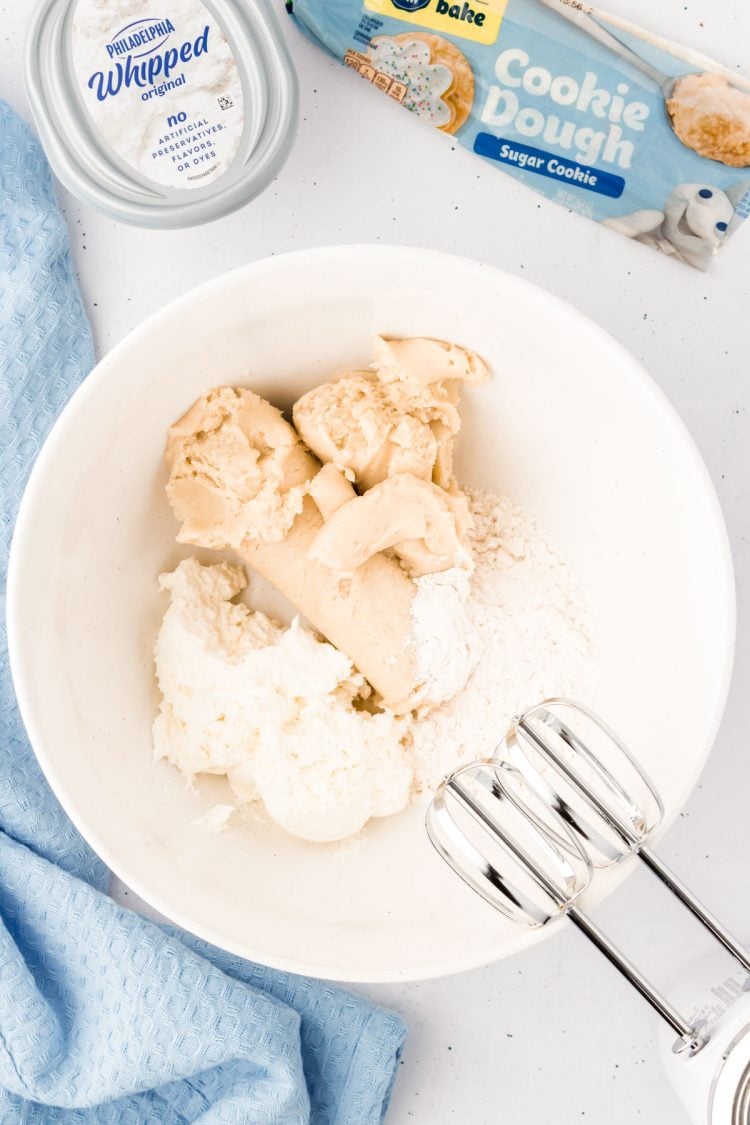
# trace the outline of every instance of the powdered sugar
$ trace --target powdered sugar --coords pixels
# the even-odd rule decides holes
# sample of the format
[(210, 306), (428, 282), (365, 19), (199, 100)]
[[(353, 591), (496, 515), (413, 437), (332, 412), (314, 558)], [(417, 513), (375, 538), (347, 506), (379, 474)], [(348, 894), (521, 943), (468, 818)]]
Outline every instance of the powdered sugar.
[[(539, 531), (533, 518), (510, 499), (467, 489), (475, 525), (471, 536), (476, 565), (464, 606), (471, 630), (471, 650), (474, 668), (463, 690), (452, 700), (427, 713), (414, 715), (409, 734), (414, 771), (414, 792), (431, 792), (441, 777), (465, 760), (490, 755), (502, 738), (514, 713), (551, 695), (588, 696), (596, 679), (596, 664), (588, 616), (564, 558)], [(419, 579), (420, 594), (437, 606), (441, 599), (455, 599), (456, 593), (446, 595), (452, 572)], [(450, 669), (454, 658), (451, 652), (436, 653)]]
[(451, 699), (463, 688), (476, 663), (479, 654), (478, 635), (467, 610), (467, 604), (470, 592), (469, 576), (466, 570), (456, 567), (446, 571), (416, 579), (417, 592), (412, 602), (412, 633), (419, 676), (429, 687), (429, 696), (434, 699)]
[(226, 828), (236, 811), (235, 806), (226, 804), (216, 804), (209, 809), (207, 813), (191, 822), (203, 833), (213, 835), (220, 833)]

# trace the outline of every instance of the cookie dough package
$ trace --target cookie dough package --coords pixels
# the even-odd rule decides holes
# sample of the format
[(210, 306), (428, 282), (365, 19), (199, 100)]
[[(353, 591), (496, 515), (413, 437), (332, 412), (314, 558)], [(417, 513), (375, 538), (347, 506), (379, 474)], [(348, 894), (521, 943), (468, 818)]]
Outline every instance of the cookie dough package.
[(484, 159), (529, 184), (548, 197), (623, 234), (703, 271), (750, 211), (750, 82), (696, 53), (659, 38), (627, 22), (572, 0), (288, 0), (287, 6), (306, 34), (385, 94)]

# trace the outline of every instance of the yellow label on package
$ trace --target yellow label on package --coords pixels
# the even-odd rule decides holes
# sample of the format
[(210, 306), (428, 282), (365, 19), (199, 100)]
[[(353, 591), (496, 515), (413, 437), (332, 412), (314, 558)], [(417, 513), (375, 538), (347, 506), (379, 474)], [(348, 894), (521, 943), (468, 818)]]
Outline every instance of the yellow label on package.
[(379, 15), (394, 18), (399, 21), (488, 45), (497, 40), (508, 0), (416, 0), (364, 0), (364, 8)]

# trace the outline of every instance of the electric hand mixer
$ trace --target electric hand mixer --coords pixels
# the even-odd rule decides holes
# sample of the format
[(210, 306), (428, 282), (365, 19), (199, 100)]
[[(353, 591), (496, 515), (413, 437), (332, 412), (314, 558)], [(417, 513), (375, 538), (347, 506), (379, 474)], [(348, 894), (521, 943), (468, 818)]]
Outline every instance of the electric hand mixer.
[(431, 842), (456, 873), (489, 903), (512, 921), (531, 927), (540, 927), (565, 914), (648, 1002), (679, 1036), (673, 1050), (697, 1054), (709, 1039), (702, 1025), (692, 1026), (582, 911), (577, 902), (590, 885), (595, 868), (613, 864), (632, 854), (639, 858), (750, 974), (750, 955), (651, 850), (647, 839), (661, 821), (664, 808), (651, 782), (615, 733), (589, 709), (571, 701), (555, 698), (532, 708), (515, 719), (501, 748), (506, 757), (472, 762), (443, 780), (427, 812), (426, 825)]

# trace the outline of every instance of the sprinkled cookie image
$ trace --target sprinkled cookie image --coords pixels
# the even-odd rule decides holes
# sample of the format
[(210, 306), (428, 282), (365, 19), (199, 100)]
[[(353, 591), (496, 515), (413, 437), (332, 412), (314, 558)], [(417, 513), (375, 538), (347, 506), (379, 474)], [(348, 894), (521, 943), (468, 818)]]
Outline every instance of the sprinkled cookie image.
[(386, 75), (395, 83), (403, 84), (406, 90), (402, 104), (427, 122), (447, 133), (454, 133), (468, 120), (474, 97), (474, 80), (471, 67), (462, 52), (447, 40), (439, 36), (420, 32), (375, 37), (370, 43), (370, 57), (378, 72)]

